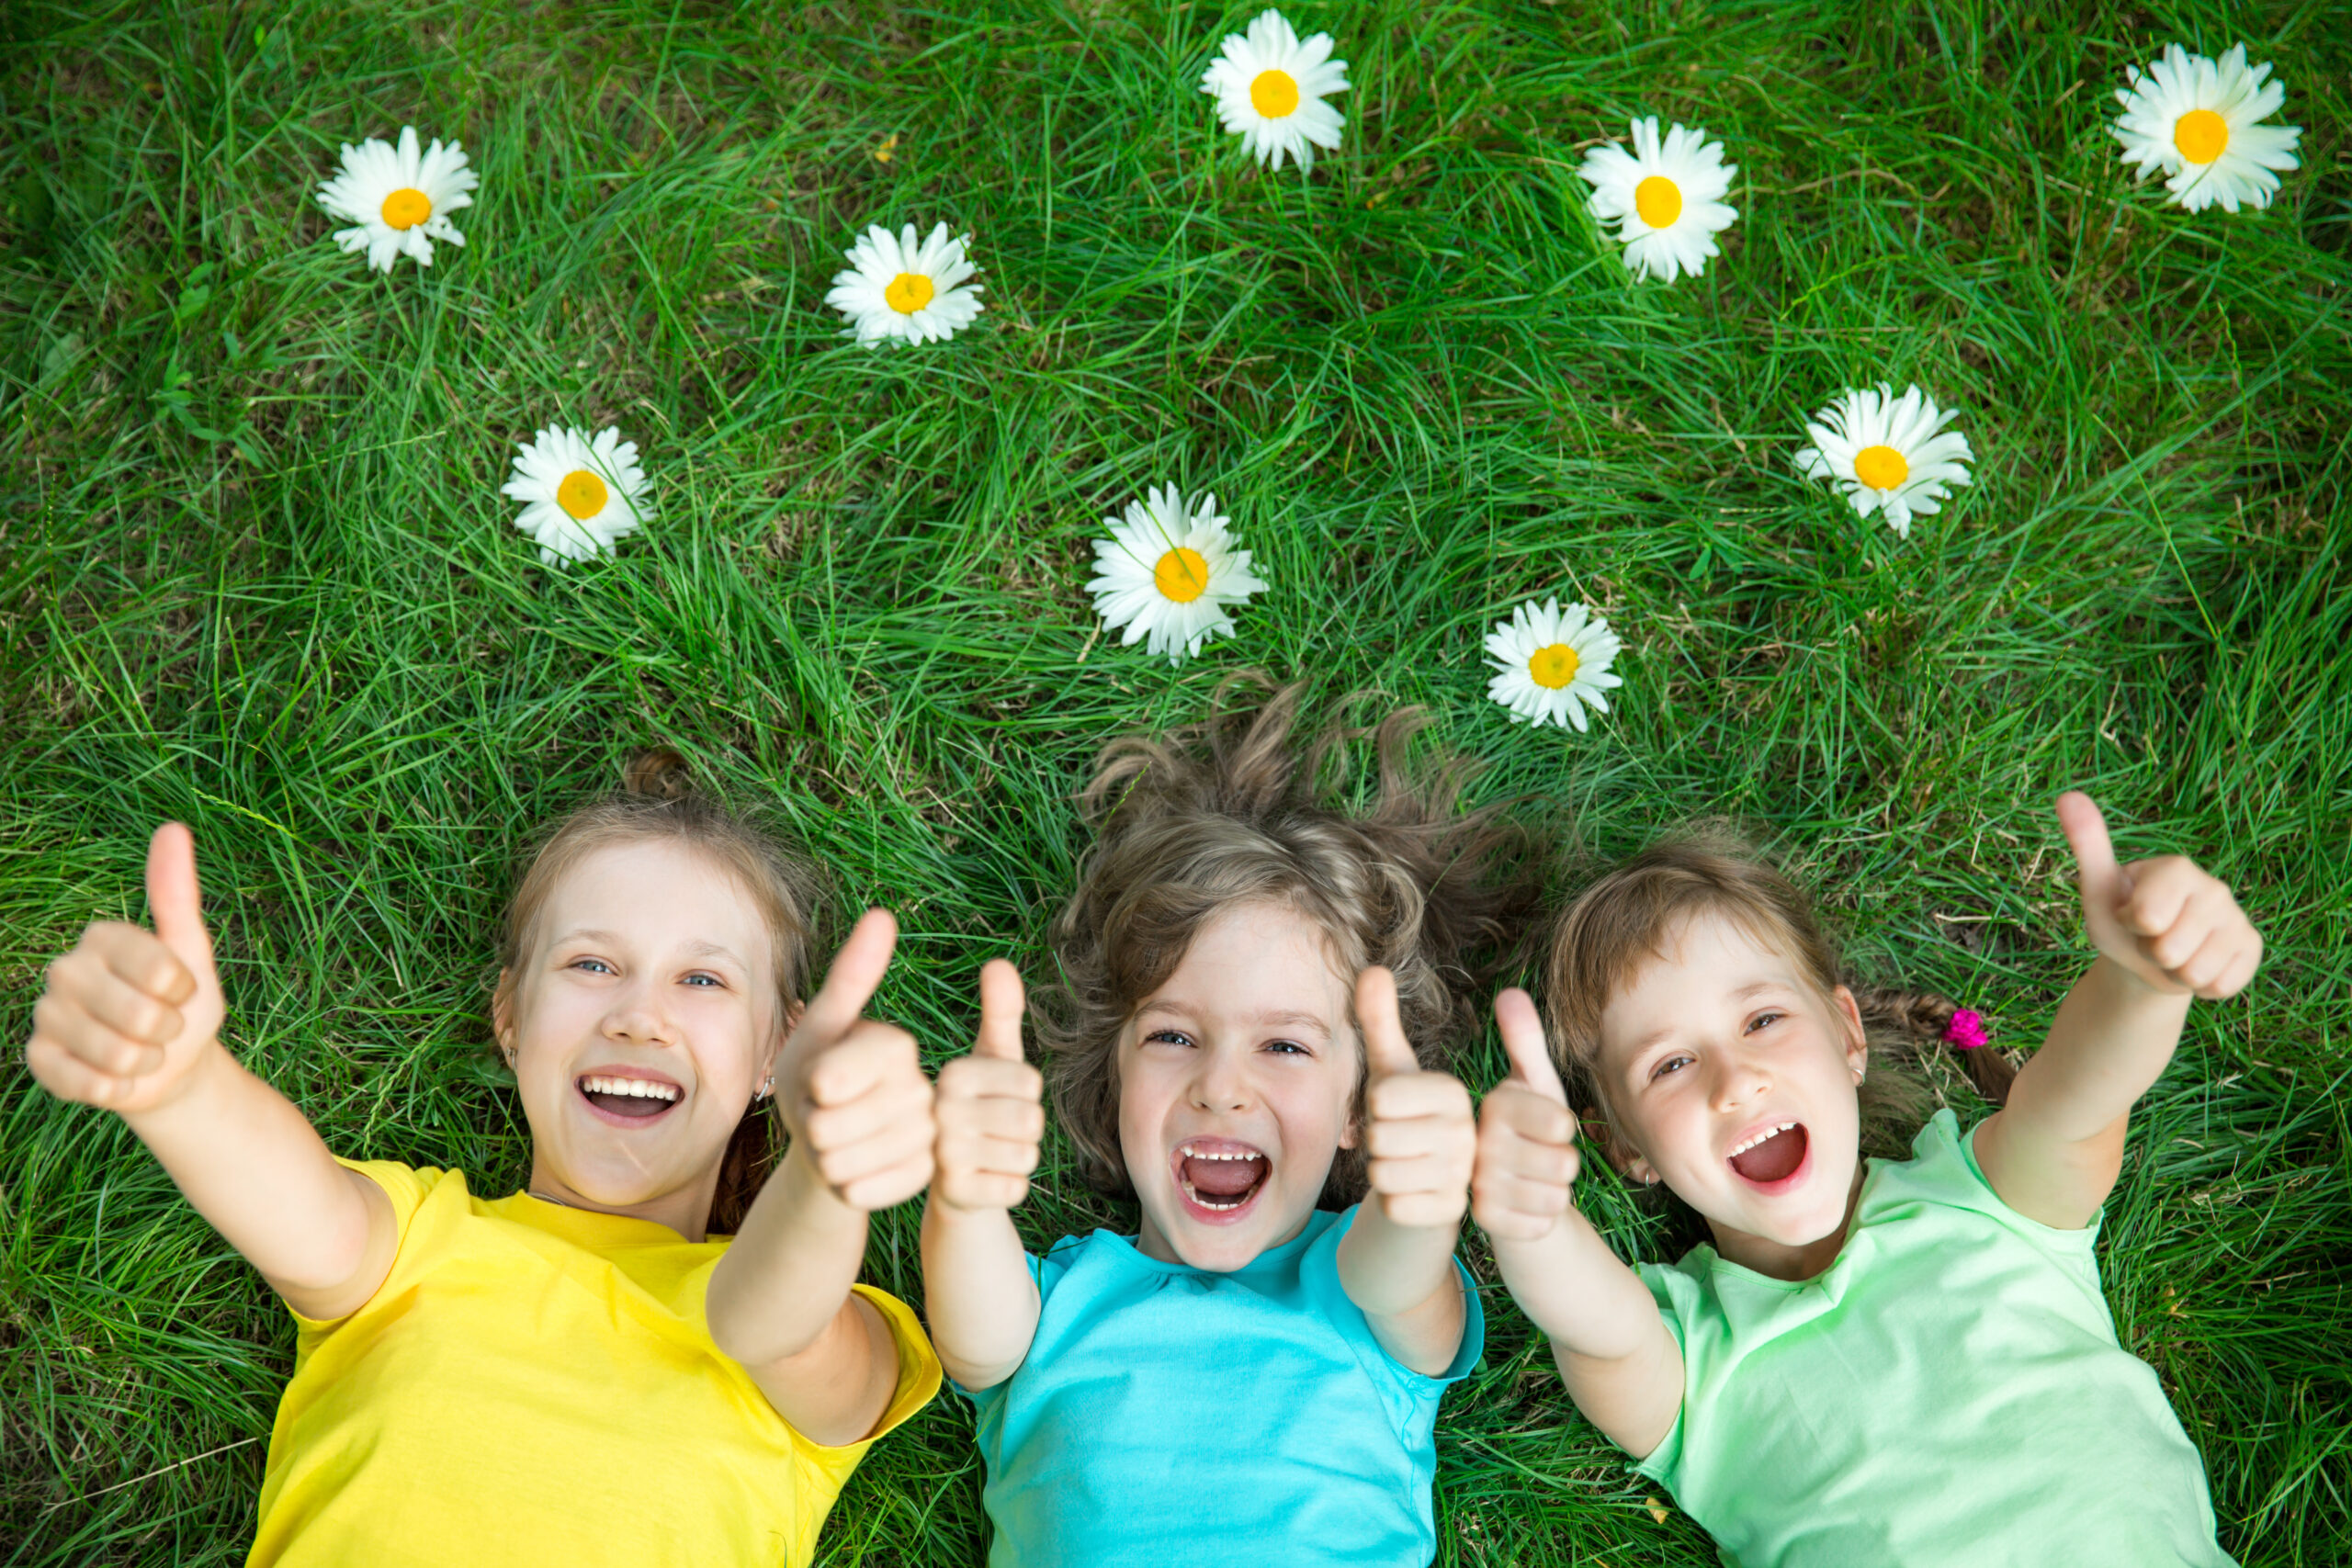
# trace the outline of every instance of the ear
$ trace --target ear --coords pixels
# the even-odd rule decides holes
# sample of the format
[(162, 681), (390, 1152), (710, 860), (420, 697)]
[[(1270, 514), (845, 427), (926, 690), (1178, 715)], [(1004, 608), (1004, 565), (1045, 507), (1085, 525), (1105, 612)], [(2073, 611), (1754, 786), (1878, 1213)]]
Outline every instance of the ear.
[(1858, 1002), (1849, 988), (1840, 984), (1834, 991), (1832, 999), (1836, 1009), (1838, 1026), (1846, 1040), (1846, 1057), (1857, 1085), (1864, 1080), (1867, 1069), (1868, 1049), (1867, 1036), (1859, 1013)]
[(1657, 1172), (1598, 1106), (1588, 1106), (1579, 1114), (1579, 1140), (1598, 1147), (1614, 1168), (1623, 1176), (1646, 1185), (1658, 1181)]
[(511, 1067), (514, 1064), (514, 1043), (513, 978), (512, 971), (502, 967), (493, 992), (492, 1012), (493, 1036), (503, 1056)]

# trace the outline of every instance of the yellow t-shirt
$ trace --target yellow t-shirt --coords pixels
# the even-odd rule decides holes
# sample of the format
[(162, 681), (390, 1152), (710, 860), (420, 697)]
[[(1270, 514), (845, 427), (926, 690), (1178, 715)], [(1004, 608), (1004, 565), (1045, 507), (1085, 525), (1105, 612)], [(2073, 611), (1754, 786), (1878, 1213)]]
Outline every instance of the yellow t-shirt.
[[(295, 1371), (277, 1409), (259, 1503), (260, 1527), (247, 1564), (398, 1568), (507, 1563), (807, 1565), (827, 1511), (871, 1440), (825, 1448), (793, 1431), (741, 1367), (713, 1346), (703, 1313), (708, 1277), (731, 1238), (692, 1243), (656, 1223), (557, 1206), (522, 1194), (490, 1201), (469, 1194), (462, 1172), (345, 1161), (384, 1188), (400, 1220), (399, 1251), (386, 1281), (360, 1310), (331, 1323), (300, 1318)], [(874, 1436), (905, 1421), (937, 1392), (941, 1366), (910, 1308), (887, 1294), (859, 1286), (891, 1327), (900, 1359), (898, 1389)]]

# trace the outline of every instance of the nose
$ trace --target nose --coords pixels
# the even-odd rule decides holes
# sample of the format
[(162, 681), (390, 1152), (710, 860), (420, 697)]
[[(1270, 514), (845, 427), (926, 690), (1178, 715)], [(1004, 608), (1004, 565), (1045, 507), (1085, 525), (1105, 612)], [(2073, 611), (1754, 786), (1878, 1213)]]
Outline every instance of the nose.
[(1716, 1111), (1728, 1111), (1757, 1103), (1770, 1092), (1773, 1081), (1768, 1069), (1758, 1058), (1745, 1052), (1734, 1051), (1719, 1055), (1711, 1072), (1710, 1105)]
[(1247, 1109), (1253, 1097), (1246, 1070), (1234, 1054), (1214, 1048), (1201, 1050), (1190, 1088), (1189, 1100), (1198, 1109), (1209, 1112), (1228, 1113)]
[(603, 1032), (607, 1038), (634, 1044), (668, 1043), (673, 1036), (670, 1019), (660, 1004), (660, 987), (646, 980), (633, 980), (624, 986), (615, 997), (603, 1022)]

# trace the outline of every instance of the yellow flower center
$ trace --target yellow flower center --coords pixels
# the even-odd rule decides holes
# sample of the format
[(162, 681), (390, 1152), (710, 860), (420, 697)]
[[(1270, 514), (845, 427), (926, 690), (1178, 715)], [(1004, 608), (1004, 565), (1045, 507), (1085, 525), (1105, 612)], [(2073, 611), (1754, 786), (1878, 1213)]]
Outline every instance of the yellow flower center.
[(1641, 180), (1635, 189), (1634, 199), (1637, 214), (1644, 223), (1655, 229), (1664, 229), (1673, 224), (1679, 216), (1683, 203), (1681, 194), (1674, 182), (1661, 175), (1651, 175)]
[(1857, 453), (1854, 463), (1856, 478), (1868, 488), (1883, 491), (1892, 490), (1902, 484), (1907, 477), (1908, 466), (1905, 457), (1891, 446), (1877, 444)]
[(1580, 666), (1580, 658), (1576, 649), (1566, 643), (1555, 643), (1537, 649), (1529, 660), (1529, 674), (1535, 683), (1546, 689), (1556, 690), (1566, 686), (1574, 680)]
[(1175, 603), (1186, 604), (1195, 601), (1205, 592), (1208, 585), (1208, 568), (1204, 556), (1190, 547), (1179, 547), (1165, 553), (1154, 569), (1155, 586), (1164, 597)]
[(911, 272), (901, 272), (884, 288), (886, 303), (892, 309), (903, 314), (911, 314), (924, 308), (934, 296), (934, 285), (928, 276)]
[(2212, 110), (2199, 108), (2184, 113), (2177, 122), (2174, 138), (2177, 149), (2188, 162), (2200, 165), (2211, 164), (2220, 157), (2228, 145), (2229, 129), (2224, 118)]
[(1281, 118), (1293, 114), (1299, 106), (1300, 95), (1296, 82), (1288, 73), (1276, 69), (1269, 69), (1259, 73), (1250, 83), (1250, 93), (1253, 107), (1260, 116), (1269, 118)]
[(432, 202), (423, 192), (409, 186), (393, 190), (385, 199), (380, 209), (381, 220), (391, 230), (404, 231), (428, 220), (432, 215)]
[(583, 521), (599, 513), (607, 503), (608, 489), (601, 478), (586, 470), (573, 470), (558, 484), (556, 494), (557, 502), (572, 518)]

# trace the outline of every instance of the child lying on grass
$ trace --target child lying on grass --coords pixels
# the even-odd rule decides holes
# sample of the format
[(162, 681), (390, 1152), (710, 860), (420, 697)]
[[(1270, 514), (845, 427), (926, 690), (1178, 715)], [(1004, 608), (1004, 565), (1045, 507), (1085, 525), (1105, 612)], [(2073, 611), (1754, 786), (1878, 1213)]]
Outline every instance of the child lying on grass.
[(1483, 1340), (1477, 1297), (1453, 1257), (1476, 1139), (1467, 1091), (1424, 1062), (1475, 1018), (1464, 954), (1504, 930), (1520, 891), (1491, 874), (1503, 833), (1486, 813), (1457, 813), (1451, 783), (1418, 784), (1401, 767), (1409, 714), (1381, 727), (1379, 802), (1355, 814), (1318, 800), (1316, 773), (1340, 732), (1307, 749), (1295, 743), (1295, 688), (1250, 716), (1226, 716), (1199, 748), (1135, 738), (1110, 747), (1087, 799), (1103, 818), (1101, 835), (1055, 932), (1068, 1003), (1047, 1032), (1047, 1068), (1058, 1116), (1091, 1179), (1138, 1202), (1139, 1232), (1065, 1238), (1041, 1258), (1026, 1255), (1011, 1218), (1039, 1154), (1041, 1076), (1021, 1058), (1022, 983), (1008, 964), (985, 971), (978, 1045), (940, 1074), (938, 1171), (922, 1228), (926, 1301), (944, 1363), (975, 1402), (997, 1564), (1338, 1562), (1424, 1568), (1437, 1551), (1431, 1503), (1435, 1416), (1443, 1390), (1477, 1362)]
[[(99, 921), (51, 969), (27, 1058), (50, 1092), (121, 1114), (199, 1211), (284, 1299), (299, 1322), (296, 1363), (272, 1432), (252, 1563), (808, 1563), (825, 1512), (869, 1442), (919, 1409), (937, 1389), (938, 1364), (908, 1307), (854, 1281), (865, 1248), (866, 1213), (920, 1191), (932, 1172), (932, 1095), (910, 1036), (858, 1016), (889, 961), (895, 930), (879, 911), (861, 921), (803, 1013), (814, 874), (761, 830), (677, 784), (675, 758), (661, 753), (632, 769), (639, 790), (574, 812), (546, 836), (510, 910), (492, 1022), (533, 1135), (529, 1190), (496, 1200), (471, 1194), (464, 1173), (334, 1156), (295, 1106), (232, 1057), (218, 1036), (225, 1016), (187, 828), (166, 823), (152, 844), (147, 882), (155, 930)], [(763, 1187), (773, 1093), (793, 1140)]]
[[(1557, 928), (1546, 980), (1565, 1087), (1526, 996), (1508, 992), (1498, 1010), (1514, 1073), (1484, 1104), (1474, 1207), (1516, 1301), (1552, 1338), (1558, 1369), (1581, 1412), (1669, 1490), (1738, 1566), (2008, 1563), (2223, 1564), (2202, 1466), (2151, 1369), (2121, 1348), (2100, 1289), (2093, 1246), (2102, 1203), (2119, 1175), (2131, 1107), (2170, 1060), (2193, 996), (2229, 998), (2252, 979), (2263, 944), (2227, 887), (2180, 856), (2116, 864), (2102, 818), (2086, 795), (2068, 794), (2058, 811), (2077, 859), (2085, 921), (2099, 954), (1996, 1111), (1963, 1134), (1948, 1109), (1918, 1131), (1907, 1161), (1860, 1157), (1872, 1122), (1925, 1100), (1871, 1030), (1801, 892), (1738, 846), (1683, 840), (1656, 846), (1584, 892)], [(1713, 1237), (1672, 1267), (1625, 1268), (1568, 1201), (1577, 1160), (1572, 1103), (1605, 1126), (1607, 1156), (1634, 1180), (1661, 1184), (1702, 1217)], [(2000, 1100), (2006, 1073), (1975, 1050), (1978, 1082)]]

